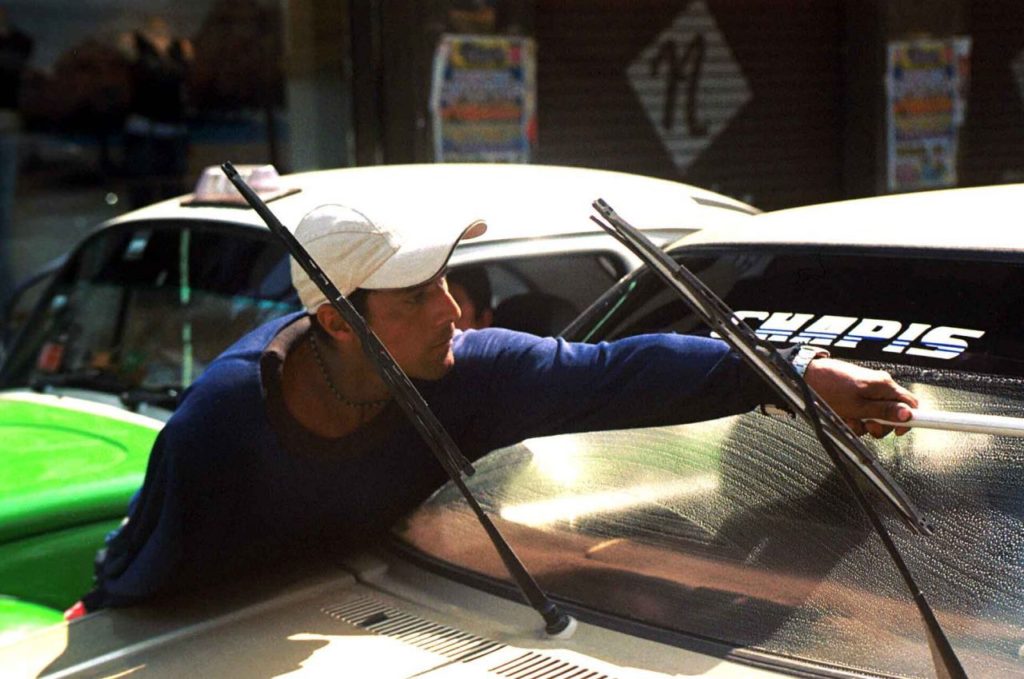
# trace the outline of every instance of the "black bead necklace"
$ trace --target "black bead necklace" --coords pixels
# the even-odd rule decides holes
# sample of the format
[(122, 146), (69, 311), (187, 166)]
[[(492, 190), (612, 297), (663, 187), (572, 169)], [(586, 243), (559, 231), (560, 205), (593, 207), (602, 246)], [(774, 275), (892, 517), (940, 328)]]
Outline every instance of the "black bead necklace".
[(329, 374), (320, 352), (315, 330), (310, 330), (309, 335), (310, 343), (312, 347), (315, 360), (326, 383), (329, 389), (339, 402), (343, 405), (363, 411), (382, 406), (391, 400), (390, 396), (385, 398), (365, 401), (353, 401), (344, 397), (334, 383)]

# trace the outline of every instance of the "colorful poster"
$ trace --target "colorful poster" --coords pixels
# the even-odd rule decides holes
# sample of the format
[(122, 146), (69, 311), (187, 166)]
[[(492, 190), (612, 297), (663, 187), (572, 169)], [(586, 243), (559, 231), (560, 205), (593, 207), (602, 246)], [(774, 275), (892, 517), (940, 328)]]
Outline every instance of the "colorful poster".
[(435, 153), (437, 162), (529, 162), (536, 143), (536, 63), (534, 42), (529, 38), (467, 35), (444, 35), (435, 54), (431, 98)]
[(957, 165), (959, 128), (963, 121), (966, 101), (966, 82), (969, 71), (970, 40), (965, 38), (949, 38), (891, 42), (888, 47), (887, 80), (888, 102), (888, 187), (890, 191), (903, 191), (954, 186), (957, 181)]

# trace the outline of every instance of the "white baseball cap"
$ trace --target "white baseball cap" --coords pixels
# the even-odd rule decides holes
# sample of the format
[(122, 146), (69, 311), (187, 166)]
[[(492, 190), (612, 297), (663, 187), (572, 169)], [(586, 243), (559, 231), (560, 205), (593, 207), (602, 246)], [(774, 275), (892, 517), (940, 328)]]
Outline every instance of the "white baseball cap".
[[(456, 246), (463, 238), (472, 238), (483, 234), (487, 227), (483, 220), (462, 221), (442, 220), (428, 212), (414, 216), (406, 213), (390, 220), (383, 214), (375, 222), (359, 211), (340, 205), (329, 204), (315, 208), (303, 217), (293, 234), (343, 295), (347, 296), (357, 289), (381, 290), (407, 288), (426, 282), (442, 271)], [(293, 284), (303, 305), (310, 314), (329, 301), (293, 258), (290, 273)]]

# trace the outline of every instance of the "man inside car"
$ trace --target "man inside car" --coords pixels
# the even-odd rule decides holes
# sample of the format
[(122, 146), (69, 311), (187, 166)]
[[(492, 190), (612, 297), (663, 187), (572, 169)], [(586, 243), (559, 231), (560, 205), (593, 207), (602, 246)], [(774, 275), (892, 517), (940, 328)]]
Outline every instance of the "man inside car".
[[(184, 394), (179, 406), (154, 444), (144, 484), (130, 504), (128, 517), (97, 557), (96, 587), (67, 613), (70, 618), (105, 607), (126, 605), (219, 582), (232, 575), (302, 557), (349, 551), (376, 538), (443, 483), (446, 475), (395, 402), (354, 331), (294, 262), (292, 278), (305, 311), (271, 321), (231, 345)], [(294, 234), (366, 320), (470, 460), (526, 438), (564, 433), (686, 423), (740, 413), (773, 401), (774, 393), (719, 339), (655, 333), (598, 344), (574, 343), (496, 328), (467, 332), (455, 330), (461, 313), (446, 284), (445, 266), (458, 241), (483, 233), (485, 223), (468, 219), (457, 224), (396, 201), (393, 214), (367, 216), (343, 206), (321, 206), (304, 217)], [(825, 357), (803, 363), (806, 381), (860, 434), (887, 435), (892, 429), (866, 419), (906, 422), (917, 399), (885, 374)]]

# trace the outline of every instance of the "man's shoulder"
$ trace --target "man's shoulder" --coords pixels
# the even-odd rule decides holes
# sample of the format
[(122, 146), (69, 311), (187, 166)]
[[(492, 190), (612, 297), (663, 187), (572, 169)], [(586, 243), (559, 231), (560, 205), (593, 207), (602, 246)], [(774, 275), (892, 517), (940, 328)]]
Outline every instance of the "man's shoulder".
[(257, 356), (262, 353), (273, 338), (286, 327), (295, 322), (307, 314), (303, 311), (297, 311), (266, 322), (245, 334), (221, 353), (217, 360), (245, 355), (253, 355)]
[(300, 312), (269, 321), (246, 334), (225, 350), (207, 366), (198, 379), (183, 395), (182, 405), (201, 405), (204, 409), (229, 399), (240, 407), (249, 399), (261, 398), (260, 360), (266, 347), (281, 330), (302, 316)]

